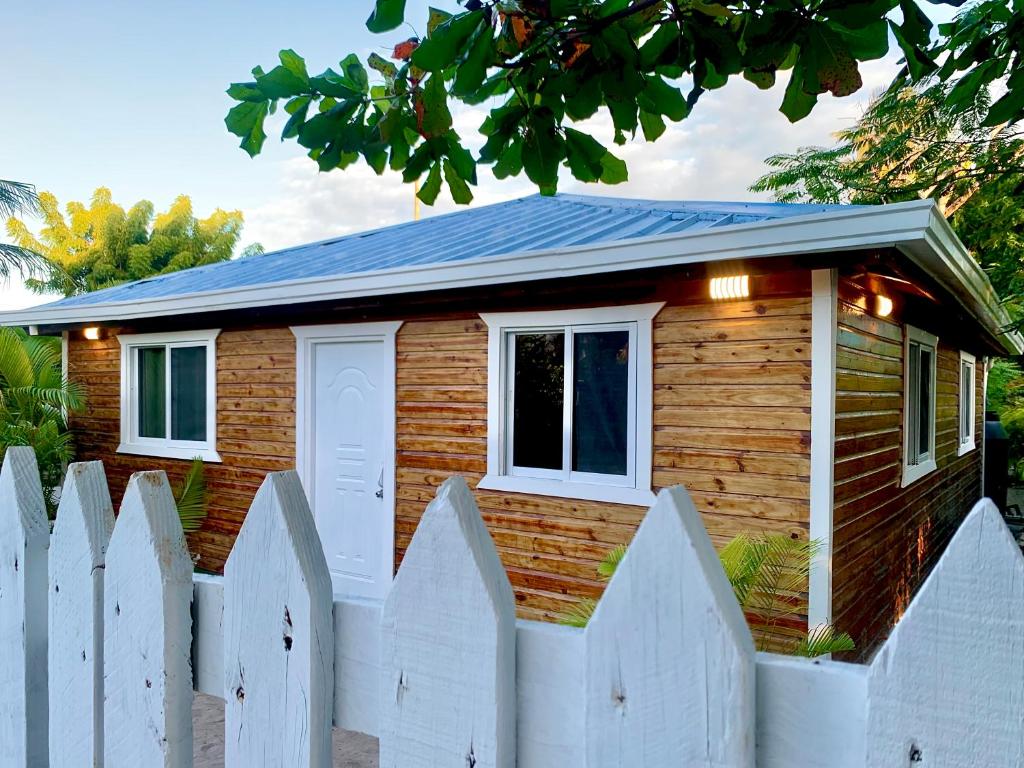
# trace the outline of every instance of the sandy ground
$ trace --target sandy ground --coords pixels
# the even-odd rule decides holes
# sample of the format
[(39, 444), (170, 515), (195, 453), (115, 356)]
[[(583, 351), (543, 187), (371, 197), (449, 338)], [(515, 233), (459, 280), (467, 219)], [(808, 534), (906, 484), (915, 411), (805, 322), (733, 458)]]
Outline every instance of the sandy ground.
[[(194, 768), (224, 768), (224, 705), (221, 699), (197, 693), (194, 698), (193, 711), (194, 743)], [(376, 739), (362, 734), (335, 729), (333, 733), (333, 768), (378, 768), (378, 744)]]

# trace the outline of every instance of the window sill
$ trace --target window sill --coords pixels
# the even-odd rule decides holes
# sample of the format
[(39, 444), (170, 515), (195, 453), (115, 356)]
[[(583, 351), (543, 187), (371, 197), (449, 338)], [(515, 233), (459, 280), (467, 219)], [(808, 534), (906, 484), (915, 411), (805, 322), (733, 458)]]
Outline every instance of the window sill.
[(208, 463), (221, 463), (222, 459), (217, 451), (212, 448), (175, 446), (165, 445), (146, 445), (122, 443), (117, 447), (117, 453), (124, 454), (185, 460), (190, 461), (197, 457)]
[(957, 456), (959, 457), (964, 455), (976, 449), (976, 443), (973, 439), (970, 441), (965, 443), (961, 443), (958, 448)]
[(903, 474), (901, 484), (901, 488), (905, 488), (920, 479), (933, 472), (937, 469), (937, 464), (933, 458), (923, 463), (915, 465), (905, 465), (903, 469)]
[(546, 496), (649, 507), (654, 503), (656, 496), (652, 490), (555, 480), (487, 474), (478, 484), (478, 489), (523, 493)]

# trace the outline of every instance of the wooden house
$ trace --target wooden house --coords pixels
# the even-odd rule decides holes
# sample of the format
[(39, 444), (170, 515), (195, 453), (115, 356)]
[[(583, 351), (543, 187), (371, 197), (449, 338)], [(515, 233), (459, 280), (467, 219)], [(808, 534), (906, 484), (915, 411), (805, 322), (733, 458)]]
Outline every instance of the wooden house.
[(452, 472), (467, 477), (508, 571), (522, 617), (549, 621), (580, 598), (601, 595), (595, 567), (611, 547), (628, 541), (659, 488), (686, 485), (717, 545), (742, 532), (772, 531), (824, 541), (797, 626), (830, 621), (854, 636), (865, 655), (885, 636), (973, 503), (983, 495), (983, 383), (990, 358), (1022, 350), (986, 277), (929, 200), (877, 207), (645, 201), (563, 195), (527, 198), (152, 278), (0, 316), (0, 322), (64, 335), (68, 375), (87, 386), (88, 407), (73, 418), (81, 459), (103, 459), (115, 491), (137, 470), (160, 468), (179, 478), (194, 455), (207, 462), (210, 519), (189, 542), (203, 569), (219, 571), (265, 472), (297, 467), (317, 520), (336, 591), (377, 600), (383, 595), (434, 489)]

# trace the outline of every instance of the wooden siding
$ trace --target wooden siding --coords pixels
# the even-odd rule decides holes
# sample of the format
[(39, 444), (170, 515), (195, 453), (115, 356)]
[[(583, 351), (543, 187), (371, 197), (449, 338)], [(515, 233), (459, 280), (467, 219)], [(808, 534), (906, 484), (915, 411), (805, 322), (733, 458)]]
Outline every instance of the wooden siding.
[[(739, 533), (766, 530), (806, 537), (808, 522), (810, 367), (810, 301), (807, 295), (742, 302), (666, 306), (654, 321), (654, 484), (658, 488), (682, 482), (689, 488), (717, 546)], [(474, 487), (486, 471), (487, 327), (477, 316), (458, 319), (432, 319), (405, 323), (397, 336), (397, 560), (401, 557), (436, 486), (451, 473), (462, 473)], [(599, 598), (604, 585), (594, 574), (599, 561), (615, 545), (629, 542), (646, 509), (632, 506), (492, 491), (476, 491), (476, 497), (514, 586), (520, 616), (551, 620), (581, 597)], [(791, 624), (801, 627), (806, 620), (799, 614)]]
[[(654, 323), (654, 483), (657, 488), (681, 482), (688, 487), (717, 546), (741, 532), (771, 531), (804, 538), (808, 529), (810, 386), (810, 305), (808, 272), (791, 272), (755, 277), (758, 300), (712, 304), (703, 298), (704, 280), (659, 282), (642, 300), (668, 300)], [(436, 487), (451, 473), (463, 474), (474, 488), (486, 469), (487, 329), (477, 314), (448, 312), (408, 319), (397, 335), (396, 472), (396, 555), (399, 562)], [(225, 463), (207, 466), (211, 502), (210, 519), (189, 541), (203, 568), (220, 571), (251, 499), (266, 472), (294, 465), (295, 342), (287, 327), (264, 330), (225, 330), (218, 339), (218, 449)], [(647, 509), (632, 506), (493, 491), (476, 491), (477, 500), (514, 586), (520, 616), (552, 620), (582, 597), (599, 598), (605, 584), (596, 577), (596, 566), (613, 546), (629, 542)], [(178, 481), (188, 462), (116, 454), (119, 432), (119, 345), (112, 332), (109, 338), (91, 343), (72, 333), (70, 373), (89, 387), (89, 411), (76, 419), (81, 459), (104, 459), (114, 493), (119, 493), (133, 470), (163, 468)], [(804, 595), (797, 595), (800, 611), (789, 623), (795, 631), (805, 625)], [(599, 298), (590, 305), (613, 303)]]
[(903, 375), (903, 325), (893, 320), (876, 318), (865, 312), (854, 288), (847, 284), (841, 286), (838, 313), (833, 569), (833, 620), (837, 628), (850, 633), (858, 644), (857, 656), (865, 659), (888, 633), (938, 559), (954, 531), (981, 494), (981, 438), (983, 434), (983, 379), (979, 365), (976, 377), (976, 449), (958, 458), (959, 349), (940, 341), (937, 357), (936, 412), (936, 471), (902, 489)]
[[(224, 463), (205, 465), (210, 505), (208, 518), (201, 531), (189, 536), (190, 550), (199, 557), (198, 567), (217, 572), (221, 571), (248, 508), (266, 472), (294, 467), (295, 450), (295, 340), (288, 328), (261, 330), (234, 330), (221, 332), (217, 340), (217, 448)], [(69, 376), (85, 385), (89, 405), (85, 413), (73, 417), (79, 460), (103, 460), (116, 506), (132, 472), (163, 468), (174, 486), (178, 485), (190, 462), (117, 453), (120, 433), (120, 345), (115, 335), (96, 341), (88, 341), (74, 333), (69, 343)]]

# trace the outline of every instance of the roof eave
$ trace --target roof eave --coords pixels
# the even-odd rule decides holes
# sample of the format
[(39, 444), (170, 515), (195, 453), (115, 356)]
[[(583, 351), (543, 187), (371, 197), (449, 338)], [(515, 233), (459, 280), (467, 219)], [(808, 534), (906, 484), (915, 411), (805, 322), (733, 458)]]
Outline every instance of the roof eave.
[(64, 307), (51, 305), (0, 313), (0, 325), (64, 327), (205, 312), (229, 311), (252, 308), (469, 287), (677, 265), (887, 247), (920, 240), (931, 219), (932, 204), (928, 201), (915, 201), (886, 206), (864, 207), (633, 240), (512, 254), (465, 261), (405, 267), (327, 278), (320, 277), (167, 297)]

